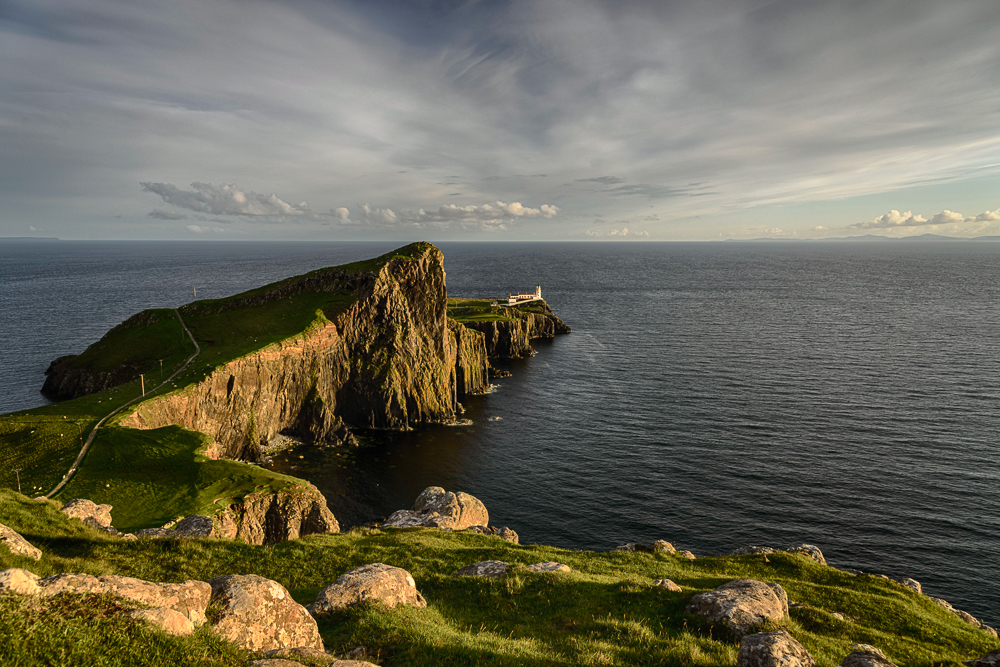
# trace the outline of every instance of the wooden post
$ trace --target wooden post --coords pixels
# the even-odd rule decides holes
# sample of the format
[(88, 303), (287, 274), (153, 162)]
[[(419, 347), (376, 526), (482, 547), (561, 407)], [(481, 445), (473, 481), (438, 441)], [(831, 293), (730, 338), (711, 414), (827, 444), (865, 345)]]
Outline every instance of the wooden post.
[(140, 378), (141, 384), (142, 396), (146, 395), (145, 394), (144, 385), (144, 377), (141, 373)]
[(17, 479), (18, 493), (21, 494), (21, 487), (19, 477), (20, 468), (16, 468), (18, 469), (14, 469)]
[(197, 293), (196, 286), (193, 287), (194, 295), (195, 300), (197, 297)]
[(162, 382), (163, 368), (163, 361), (161, 358), (160, 363), (160, 378)]

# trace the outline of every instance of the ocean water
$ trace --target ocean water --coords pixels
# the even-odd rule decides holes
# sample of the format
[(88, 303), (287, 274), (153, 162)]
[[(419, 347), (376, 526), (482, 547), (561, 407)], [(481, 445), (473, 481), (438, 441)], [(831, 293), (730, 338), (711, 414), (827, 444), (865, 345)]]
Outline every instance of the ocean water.
[[(523, 541), (602, 551), (627, 541), (666, 539), (697, 554), (724, 553), (748, 544), (783, 546), (804, 542), (819, 545), (832, 565), (918, 579), (928, 592), (996, 625), (1000, 544), (1000, 424), (1000, 244), (442, 244), (451, 295), (488, 296), (542, 286), (543, 295), (574, 332), (550, 341), (535, 341), (536, 357), (504, 364), (514, 377), (496, 380), (496, 391), (464, 402), (472, 426), (438, 426), (403, 434), (368, 433), (360, 449), (322, 450), (305, 447), (283, 453), (270, 465), (317, 483), (344, 524), (362, 523), (407, 506), (428, 484), (470, 492), (484, 501), (494, 523), (517, 529)], [(196, 285), (199, 298), (222, 296), (311, 269), (374, 256), (398, 244), (0, 243), (0, 411), (41, 405), (41, 374), (53, 357), (77, 352), (136, 310), (188, 302)]]

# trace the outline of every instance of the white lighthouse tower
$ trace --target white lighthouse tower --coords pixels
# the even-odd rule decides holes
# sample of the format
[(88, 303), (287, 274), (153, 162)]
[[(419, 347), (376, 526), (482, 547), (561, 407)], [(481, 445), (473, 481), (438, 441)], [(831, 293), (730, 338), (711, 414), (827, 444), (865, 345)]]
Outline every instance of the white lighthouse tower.
[(541, 290), (540, 285), (536, 285), (535, 296), (535, 298), (540, 300), (542, 298), (541, 295)]

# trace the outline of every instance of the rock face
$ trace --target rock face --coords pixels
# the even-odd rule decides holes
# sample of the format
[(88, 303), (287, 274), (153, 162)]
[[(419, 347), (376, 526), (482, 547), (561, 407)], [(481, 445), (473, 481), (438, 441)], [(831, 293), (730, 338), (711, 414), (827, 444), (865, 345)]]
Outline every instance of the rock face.
[(852, 652), (843, 659), (841, 667), (897, 667), (878, 649), (870, 645), (856, 644), (852, 648)]
[(786, 631), (773, 632), (748, 635), (741, 640), (737, 661), (737, 667), (815, 667), (815, 662), (807, 650)]
[(249, 651), (262, 651), (303, 646), (322, 650), (323, 646), (316, 622), (303, 607), (294, 601), (285, 588), (276, 582), (254, 575), (227, 575), (210, 580), (212, 604), (221, 606), (220, 615), (213, 629), (222, 637)]
[(37, 561), (41, 558), (42, 554), (41, 550), (32, 545), (19, 534), (5, 525), (0, 524), (0, 545), (2, 545), (15, 555), (31, 558)]
[(506, 562), (494, 560), (489, 560), (476, 563), (466, 566), (453, 573), (454, 577), (467, 576), (494, 578), (499, 578), (505, 575), (509, 566)]
[(273, 493), (259, 493), (249, 494), (239, 502), (230, 505), (216, 514), (212, 536), (230, 539), (238, 539), (251, 544), (273, 544), (307, 535), (339, 532), (339, 524), (329, 509), (325, 499), (316, 487), (304, 481), (302, 486)]
[(29, 571), (21, 569), (10, 569), (0, 572), (0, 593), (5, 592), (9, 592), (24, 595), (34, 595), (41, 593), (38, 583), (39, 577), (33, 573)]
[(489, 386), (489, 373), (490, 369), (484, 335), (480, 332), (465, 326), (453, 320), (448, 319), (448, 328), (451, 339), (451, 348), (454, 359), (452, 363), (455, 369), (455, 384), (456, 396), (460, 400), (467, 395), (482, 394)]
[(736, 580), (724, 584), (713, 591), (694, 595), (687, 606), (687, 611), (723, 623), (736, 633), (743, 635), (751, 628), (768, 620), (780, 620), (788, 615), (788, 602), (787, 595), (781, 585), (753, 580)]
[(106, 575), (96, 576), (85, 574), (58, 574), (39, 580), (40, 594), (48, 596), (63, 593), (82, 594), (86, 593), (115, 595), (149, 607), (170, 609), (181, 614), (196, 627), (206, 622), (205, 612), (211, 595), (211, 587), (206, 582), (189, 580), (179, 584), (167, 583), (155, 583), (127, 577)]
[(428, 487), (417, 497), (412, 510), (398, 510), (383, 523), (383, 527), (434, 527), (461, 530), (474, 526), (484, 526), (489, 524), (489, 514), (483, 503), (473, 496), (463, 492), (446, 492), (442, 487)]
[(95, 527), (104, 528), (111, 526), (112, 522), (111, 512), (113, 506), (104, 504), (99, 505), (87, 499), (74, 499), (65, 503), (61, 511), (69, 517), (78, 519), (91, 525), (97, 524)]
[(426, 607), (426, 602), (416, 588), (414, 579), (407, 570), (380, 563), (374, 563), (355, 568), (342, 575), (332, 584), (324, 589), (307, 609), (312, 615), (319, 615), (369, 601), (376, 601), (390, 608), (399, 605), (407, 605), (421, 608)]
[(532, 308), (541, 308), (542, 313), (524, 312), (517, 308), (506, 308), (506, 314), (515, 320), (505, 321), (465, 322), (465, 326), (480, 332), (485, 336), (484, 342), (487, 353), (490, 357), (509, 358), (520, 358), (533, 355), (535, 351), (531, 348), (529, 340), (539, 338), (552, 338), (557, 334), (568, 333), (572, 331), (552, 312), (546, 302), (532, 302)]

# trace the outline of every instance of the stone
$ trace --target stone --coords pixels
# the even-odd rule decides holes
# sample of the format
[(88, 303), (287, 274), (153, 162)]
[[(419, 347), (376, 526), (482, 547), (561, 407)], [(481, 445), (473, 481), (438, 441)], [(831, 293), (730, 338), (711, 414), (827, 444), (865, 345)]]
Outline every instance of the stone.
[(979, 658), (965, 661), (964, 664), (970, 667), (996, 667), (1000, 666), (1000, 649), (997, 649)]
[(627, 543), (614, 548), (613, 552), (633, 553), (650, 551), (650, 548), (637, 543)]
[(769, 547), (765, 547), (753, 545), (750, 545), (736, 549), (730, 555), (738, 556), (756, 554), (763, 554), (765, 555), (777, 553), (776, 549)]
[(839, 620), (844, 621), (845, 619), (844, 615), (838, 612), (832, 612), (831, 614), (835, 619)]
[(780, 620), (786, 617), (788, 612), (787, 595), (780, 585), (766, 583), (754, 580), (735, 580), (722, 585), (712, 591), (694, 595), (687, 606), (687, 611), (724, 624), (738, 634), (743, 635), (752, 627), (770, 620)]
[(42, 554), (41, 550), (31, 544), (19, 534), (7, 526), (0, 524), (0, 543), (9, 550), (13, 555), (27, 557), (37, 561), (41, 558)]
[(981, 629), (985, 631), (993, 636), (997, 636), (996, 630), (984, 623), (967, 612), (954, 608), (949, 602), (943, 599), (930, 596), (926, 596), (932, 601), (939, 606), (957, 616), (966, 623), (974, 627)]
[(255, 575), (227, 575), (211, 579), (211, 603), (222, 608), (213, 629), (223, 638), (249, 651), (263, 651), (304, 646), (323, 650), (323, 645), (315, 620), (304, 607), (295, 602), (285, 588), (277, 582)]
[(691, 551), (687, 550), (679, 550), (674, 553), (678, 556), (692, 561), (696, 559), (696, 557)]
[(821, 565), (828, 565), (821, 550), (814, 545), (806, 544), (799, 544), (801, 545), (791, 546), (785, 550), (791, 553), (797, 553), (805, 555)]
[(87, 574), (59, 574), (42, 579), (38, 582), (42, 595), (49, 596), (65, 592), (77, 594), (89, 593), (114, 595), (153, 608), (166, 608), (179, 612), (197, 628), (206, 622), (205, 611), (208, 605), (212, 592), (208, 583), (200, 581), (190, 580), (178, 584), (172, 583), (155, 583), (127, 577), (109, 575), (95, 576)]
[(515, 544), (519, 544), (519, 536), (514, 530), (507, 527), (498, 528), (491, 526), (477, 526), (469, 526), (467, 530), (480, 534), (490, 536), (497, 536), (504, 540)]
[(0, 593), (7, 592), (23, 595), (34, 595), (40, 592), (38, 584), (39, 577), (33, 573), (29, 571), (21, 569), (8, 569), (0, 572)]
[(208, 538), (213, 536), (214, 530), (214, 524), (212, 519), (208, 517), (200, 515), (193, 515), (180, 520), (173, 528), (173, 532), (177, 537), (194, 538)]
[(61, 511), (69, 517), (78, 519), (84, 521), (89, 518), (93, 519), (99, 526), (104, 527), (110, 526), (112, 523), (111, 511), (113, 506), (104, 504), (99, 505), (88, 499), (74, 499), (65, 503)]
[(181, 613), (169, 608), (159, 607), (160, 608), (138, 609), (129, 611), (125, 614), (134, 619), (152, 624), (168, 634), (179, 636), (186, 636), (192, 634), (195, 628), (194, 624)]
[(383, 527), (434, 527), (463, 530), (471, 526), (489, 526), (489, 514), (482, 502), (469, 494), (462, 492), (455, 493), (447, 492), (442, 488), (432, 486), (425, 489), (417, 498), (412, 510), (398, 510), (383, 523)]
[(864, 644), (856, 644), (852, 646), (852, 653), (846, 656), (842, 661), (841, 667), (896, 667), (896, 665), (890, 661), (881, 650), (873, 646)]
[(537, 572), (576, 572), (569, 567), (569, 566), (555, 562), (542, 562), (528, 565), (526, 569), (530, 571)]
[(682, 592), (681, 587), (670, 579), (658, 579), (653, 582), (653, 585), (656, 586), (661, 587), (673, 592)]
[(903, 578), (897, 581), (905, 587), (912, 590), (918, 594), (922, 594), (922, 587), (920, 583), (914, 579), (910, 578)]
[(296, 647), (292, 648), (287, 648), (270, 650), (263, 653), (263, 658), (269, 658), (273, 660), (280, 659), (288, 659), (300, 661), (295, 664), (304, 664), (316, 667), (326, 667), (338, 661), (333, 656), (319, 649), (307, 647)]
[(137, 530), (134, 534), (136, 539), (149, 539), (168, 538), (179, 537), (173, 530), (160, 527)]
[(737, 661), (737, 667), (815, 667), (815, 661), (806, 649), (787, 632), (781, 631), (753, 634), (745, 636), (741, 641)]
[(322, 590), (315, 600), (307, 609), (312, 615), (320, 615), (369, 601), (381, 603), (390, 608), (400, 605), (406, 605), (421, 608), (426, 607), (426, 601), (417, 590), (412, 575), (406, 570), (381, 563), (372, 563), (353, 569), (338, 577), (336, 581)]
[(455, 572), (452, 576), (469, 576), (493, 578), (499, 578), (504, 576), (509, 566), (506, 562), (494, 560), (489, 560), (472, 564), (464, 567)]
[(671, 543), (664, 540), (657, 540), (652, 543), (652, 551), (655, 553), (676, 553), (676, 549), (674, 547)]
[(301, 667), (301, 663), (296, 661), (281, 659), (269, 659), (256, 660), (249, 663), (249, 667)]

